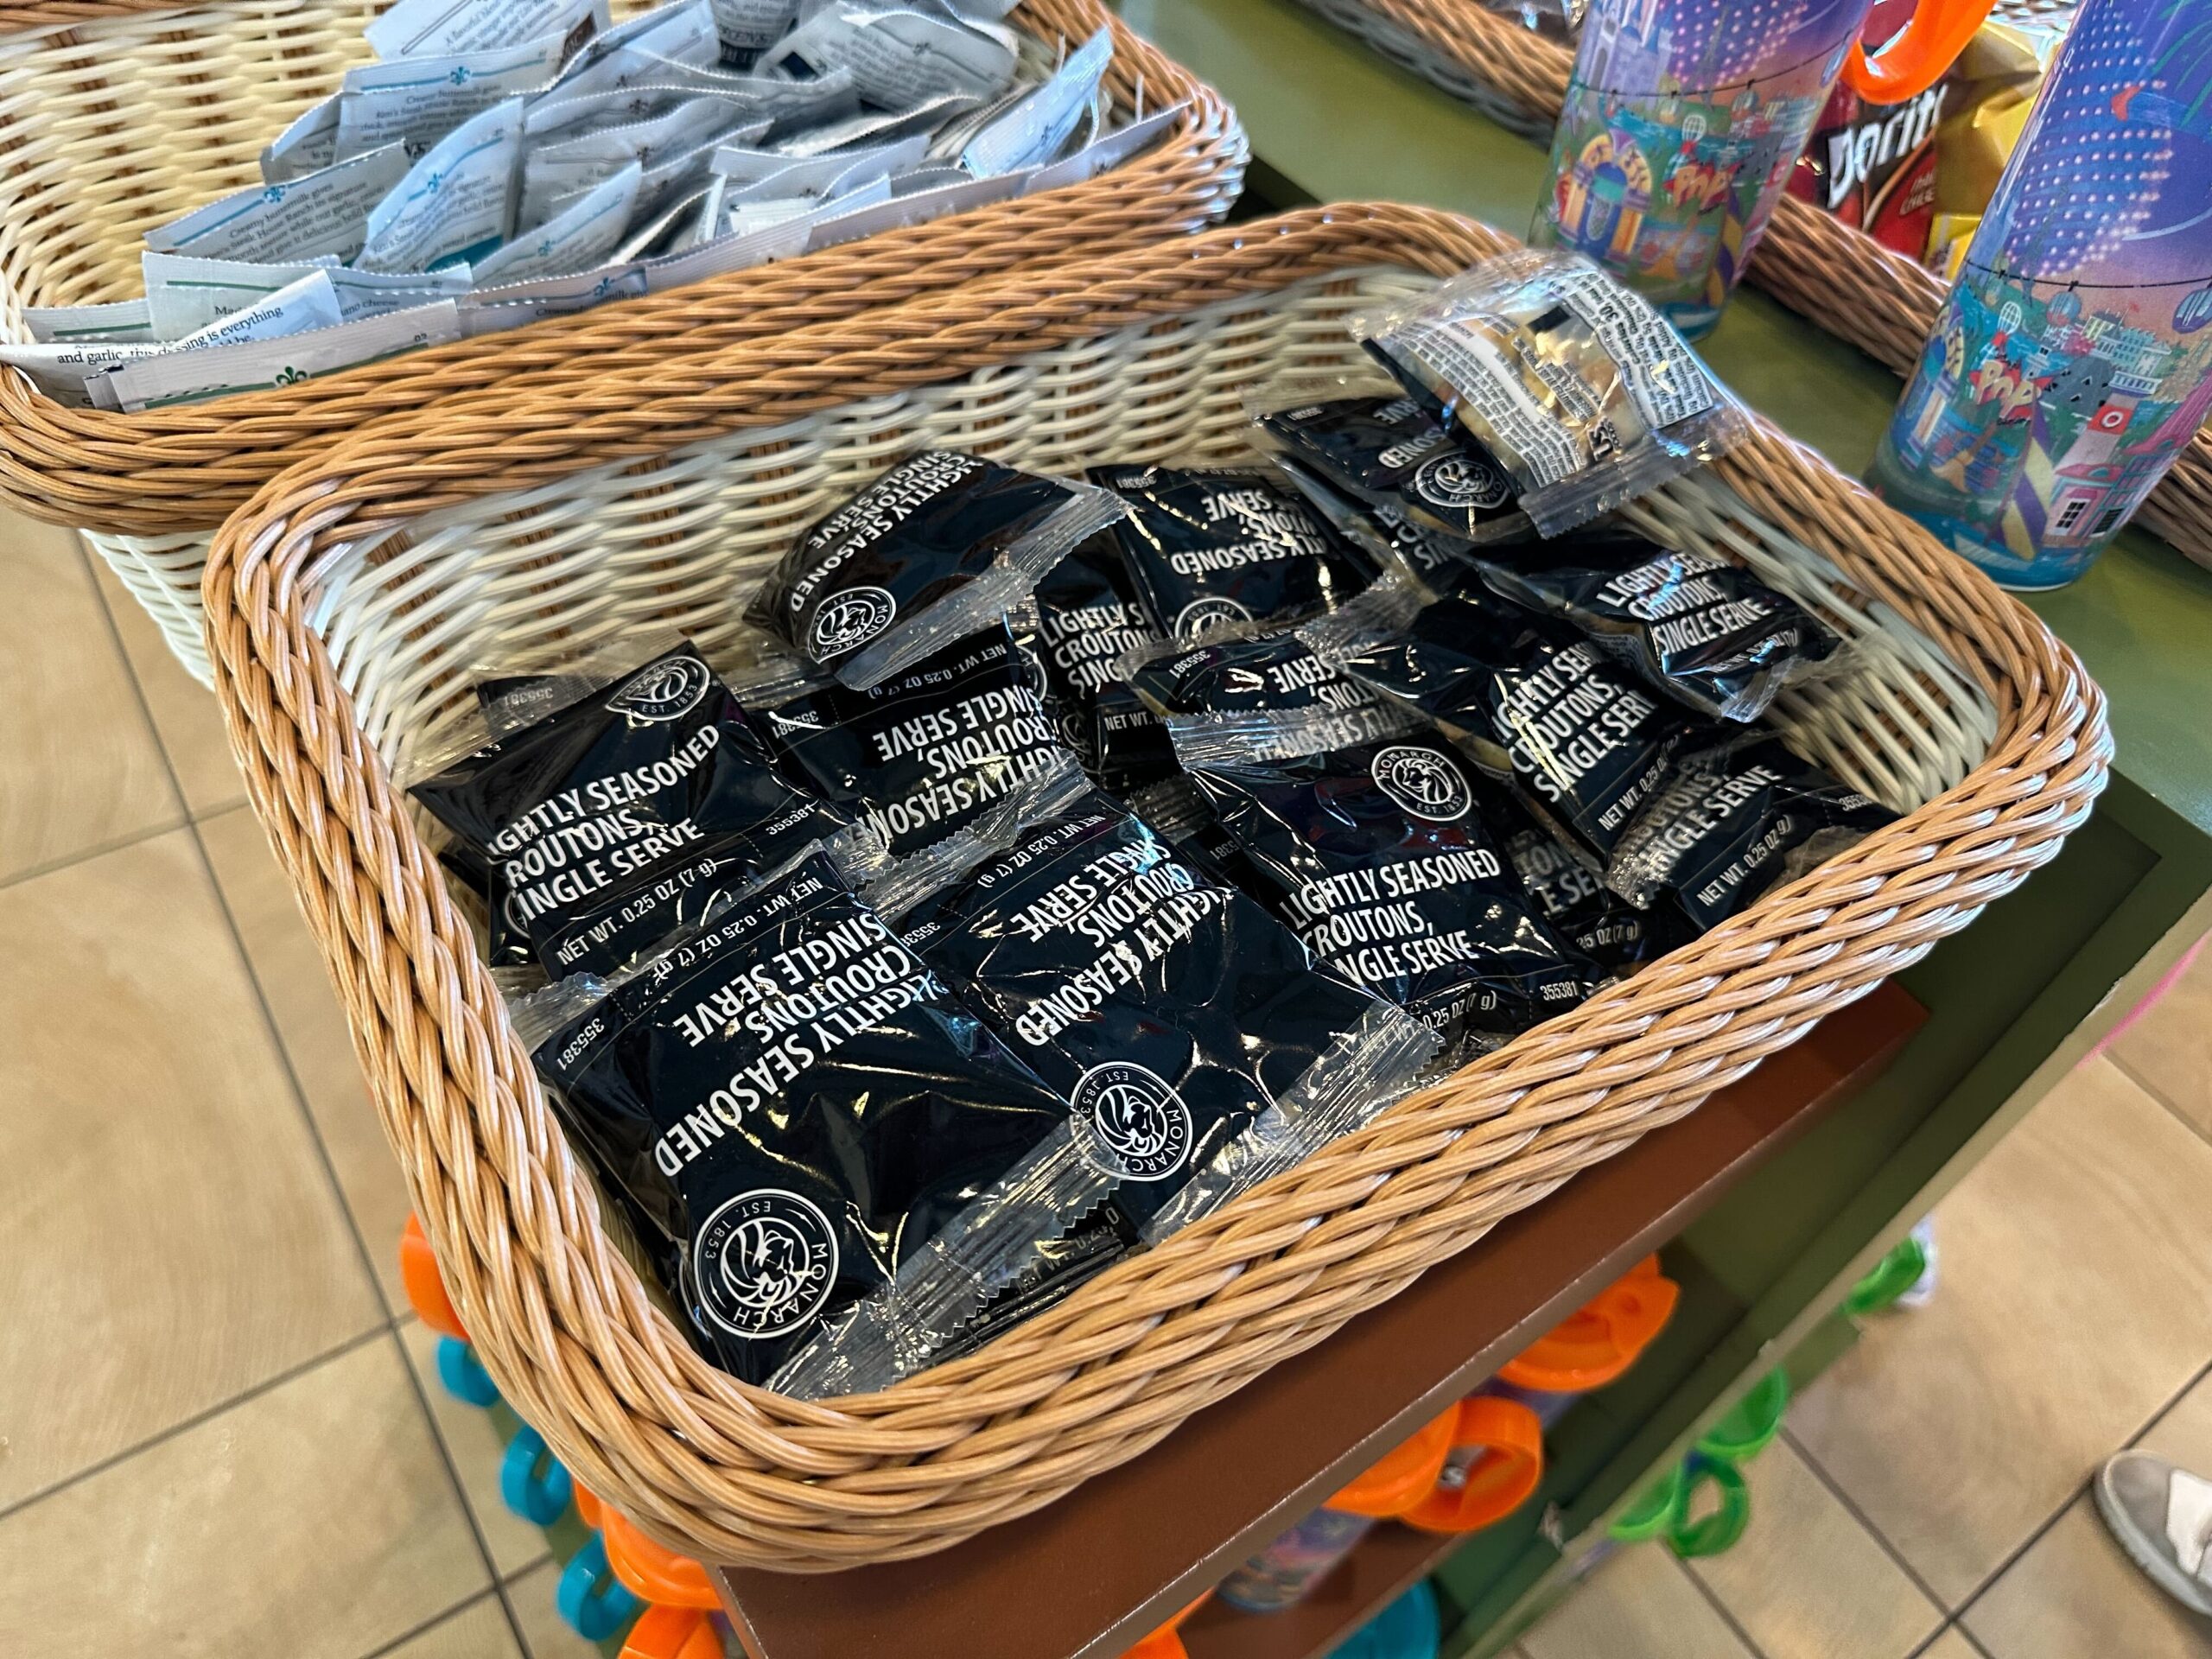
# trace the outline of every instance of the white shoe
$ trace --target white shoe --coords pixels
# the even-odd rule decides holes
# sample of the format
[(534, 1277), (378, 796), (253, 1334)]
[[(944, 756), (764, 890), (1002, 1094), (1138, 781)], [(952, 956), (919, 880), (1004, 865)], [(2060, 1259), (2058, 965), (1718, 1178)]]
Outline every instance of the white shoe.
[(2166, 1592), (2198, 1614), (2212, 1618), (2212, 1482), (2148, 1452), (2128, 1451), (2113, 1456), (2100, 1471), (2093, 1484), (2097, 1505), (2110, 1531), (2139, 1567)]

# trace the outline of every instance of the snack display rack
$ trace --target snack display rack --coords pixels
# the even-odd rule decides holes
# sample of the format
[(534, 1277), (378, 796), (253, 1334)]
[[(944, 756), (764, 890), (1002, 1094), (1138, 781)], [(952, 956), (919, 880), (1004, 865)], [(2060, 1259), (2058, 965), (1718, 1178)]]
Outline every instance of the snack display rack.
[(1506, 1046), (980, 1351), (879, 1395), (806, 1405), (735, 1382), (693, 1352), (611, 1241), (461, 917), (390, 776), (467, 690), (463, 673), (490, 648), (650, 618), (685, 626), (709, 652), (731, 627), (730, 583), (764, 569), (798, 528), (893, 458), (927, 444), (971, 448), (1052, 473), (1102, 461), (1233, 460), (1249, 445), (1243, 393), (1280, 375), (1340, 369), (1357, 353), (1343, 321), (1364, 298), (1415, 290), (1510, 244), (1495, 231), (1431, 209), (1344, 205), (996, 280), (683, 359), (594, 368), (588, 391), (496, 389), (353, 435), (277, 479), (219, 531), (205, 578), (218, 690), (259, 813), (340, 982), (375, 1098), (459, 1314), (498, 1388), (587, 1486), (664, 1544), (714, 1561), (800, 1573), (935, 1554), (1023, 1515), (1038, 1518), (994, 1536), (1047, 1539), (1071, 1495), (1157, 1448), (1204, 1447), (1194, 1418), (1394, 1298), (1419, 1296), (1498, 1224), (1664, 1127), (1919, 957), (2055, 855), (2101, 790), (2111, 755), (2100, 692), (2034, 617), (1811, 454), (1769, 432), (1645, 506), (1662, 535), (1732, 552), (1853, 640), (1859, 672), (1789, 694), (1778, 715), (1809, 753), (1904, 817), (1637, 976)]
[[(30, 515), (79, 530), (156, 620), (172, 651), (199, 679), (208, 678), (198, 590), (210, 531), (266, 480), (364, 422), (483, 388), (572, 385), (597, 362), (632, 357), (662, 362), (906, 299), (1019, 265), (1192, 230), (1219, 219), (1239, 194), (1249, 148), (1232, 111), (1217, 96), (1089, 0), (1024, 0), (1008, 21), (1047, 45), (1111, 29), (1116, 51), (1105, 82), (1121, 117), (1182, 105), (1184, 111), (1154, 146), (1098, 177), (762, 267), (210, 404), (130, 413), (68, 407), (39, 395), (15, 372), (0, 372), (0, 498)], [(259, 148), (369, 52), (361, 29), (382, 7), (375, 0), (308, 6), (281, 0), (55, 0), (0, 8), (0, 137), (11, 158), (0, 202), (0, 323), (20, 340), (23, 307), (94, 303), (137, 293), (141, 232), (215, 197), (257, 182)]]
[[(1946, 297), (1947, 285), (1936, 273), (1803, 200), (1784, 195), (1744, 274), (1747, 279), (1818, 327), (1847, 340), (1901, 376), (1910, 376)], [(1547, 145), (1564, 100), (1575, 52), (1472, 0), (1301, 0), (1302, 4), (1517, 133)], [(2200, 563), (2212, 564), (2212, 435), (2201, 433), (2139, 510), (2136, 519)], [(2019, 16), (2065, 8), (2030, 4)]]

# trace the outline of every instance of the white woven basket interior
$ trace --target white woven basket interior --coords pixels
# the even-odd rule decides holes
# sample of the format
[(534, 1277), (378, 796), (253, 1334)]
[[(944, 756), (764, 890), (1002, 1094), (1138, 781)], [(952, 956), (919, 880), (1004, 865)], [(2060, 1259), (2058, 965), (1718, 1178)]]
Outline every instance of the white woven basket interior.
[(21, 307), (101, 302), (138, 296), (143, 232), (228, 192), (260, 183), (257, 155), (302, 109), (337, 87), (342, 71), (372, 56), (361, 31), (383, 8), (382, 0), (228, 0), (211, 4), (9, 36), (0, 41), (0, 148), (8, 153), (7, 182), (0, 189), (0, 283), (10, 339), (22, 339)]
[[(600, 642), (648, 624), (675, 624), (715, 656), (746, 655), (741, 601), (804, 527), (903, 457), (929, 446), (973, 449), (1037, 470), (1070, 474), (1108, 461), (1233, 462), (1252, 457), (1244, 393), (1283, 378), (1361, 370), (1365, 360), (1345, 331), (1345, 314), (1383, 292), (1406, 292), (1429, 279), (1380, 270), (1314, 281), (1102, 335), (916, 391), (844, 405), (789, 424), (693, 445), (647, 462), (621, 462), (423, 518), (402, 531), (329, 550), (310, 574), (310, 620), (324, 638), (367, 736), (399, 775), (453, 728), (477, 671), (550, 647)], [(1705, 477), (1676, 483), (1639, 510), (1645, 526), (1675, 545), (1717, 548), (1821, 613), (1853, 643), (1848, 671), (1791, 692), (1777, 713), (1806, 753), (1896, 809), (1910, 810), (1961, 779), (1994, 740), (1995, 712), (1985, 696), (1928, 639), (1846, 583), (1826, 560), (1780, 529), (1758, 521), (1720, 484)]]

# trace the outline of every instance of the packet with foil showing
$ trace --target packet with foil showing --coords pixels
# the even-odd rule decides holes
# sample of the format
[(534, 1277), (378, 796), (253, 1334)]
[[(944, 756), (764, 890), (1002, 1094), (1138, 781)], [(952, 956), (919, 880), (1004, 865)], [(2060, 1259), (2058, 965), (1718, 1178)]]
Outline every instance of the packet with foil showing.
[(850, 686), (866, 690), (1012, 610), (1074, 548), (1122, 516), (1121, 504), (1103, 490), (1027, 473), (972, 454), (931, 450), (900, 464), (805, 531), (753, 596), (746, 616)]
[(1128, 512), (1114, 531), (1149, 620), (1159, 632), (1181, 643), (1195, 643), (1224, 627), (1294, 620), (1342, 604), (1365, 586), (1374, 574), (1372, 564), (1278, 479), (1263, 471), (1124, 465), (1092, 467), (1088, 477), (1127, 503)]
[(1504, 468), (1517, 488), (1520, 504), (1541, 534), (1555, 535), (1645, 493), (1721, 454), (1751, 431), (1750, 421), (1669, 322), (1647, 302), (1580, 255), (1521, 250), (1484, 262), (1433, 289), (1355, 315), (1350, 324), (1356, 338), (1446, 430), (1464, 437)]
[(854, 812), (874, 829), (894, 858), (914, 853), (975, 821), (988, 806), (1046, 771), (1073, 763), (1052, 725), (1031, 669), (1003, 622), (953, 645), (895, 678), (861, 692), (835, 683), (765, 709), (757, 715), (769, 740), (817, 794)]
[(1645, 800), (1669, 779), (1675, 753), (1694, 733), (1717, 741), (1726, 729), (1669, 704), (1566, 626), (1497, 601), (1453, 598), (1427, 602), (1406, 586), (1385, 582), (1345, 610), (1308, 624), (1300, 633), (1318, 655), (1373, 689), (1412, 707), (1446, 732), (1482, 771), (1510, 785), (1530, 810), (1594, 868), (1604, 868)]
[(1895, 819), (1897, 815), (1796, 754), (1777, 733), (1747, 732), (1682, 759), (1668, 785), (1652, 798), (1613, 852), (1606, 879), (1612, 890), (1642, 910), (1671, 901), (1700, 933), (1730, 918), (1774, 886), (1796, 879)]
[(1534, 534), (1529, 516), (1517, 505), (1514, 484), (1503, 467), (1466, 437), (1446, 432), (1418, 400), (1402, 394), (1352, 391), (1349, 378), (1336, 381), (1296, 383), (1268, 388), (1255, 414), (1261, 433), (1279, 455), (1368, 508), (1389, 508), (1408, 520), (1465, 542), (1522, 539)]
[(861, 99), (881, 109), (897, 110), (950, 92), (991, 98), (1013, 81), (1018, 58), (1018, 36), (1005, 25), (874, 0), (836, 0), (815, 11), (761, 57), (756, 67), (762, 74), (809, 81), (842, 68), (851, 73)]
[(1841, 640), (1811, 613), (1717, 553), (1672, 550), (1627, 529), (1584, 531), (1551, 540), (1492, 550), (1480, 565), (1491, 589), (1519, 604), (1567, 620), (1605, 652), (1687, 706), (1716, 719), (1748, 722), (1764, 714), (1781, 690), (1821, 670), (1840, 650)]
[(1217, 823), (1278, 913), (1317, 955), (1358, 983), (1387, 997), (1437, 1033), (1450, 1063), (1490, 1049), (1582, 1000), (1598, 975), (1541, 915), (1478, 810), (1478, 785), (1463, 761), (1436, 735), (1403, 735), (1258, 761), (1206, 734), (1177, 735), (1178, 758), (1211, 806)]

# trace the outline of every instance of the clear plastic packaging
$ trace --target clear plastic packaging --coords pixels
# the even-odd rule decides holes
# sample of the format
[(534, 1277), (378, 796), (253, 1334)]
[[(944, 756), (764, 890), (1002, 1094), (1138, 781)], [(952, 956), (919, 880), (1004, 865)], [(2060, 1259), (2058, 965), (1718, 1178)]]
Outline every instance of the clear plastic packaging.
[(1754, 730), (1681, 759), (1669, 784), (1649, 801), (1614, 851), (1606, 875), (1610, 887), (1641, 910), (1672, 901), (1700, 932), (1719, 924), (1778, 883), (1794, 880), (1896, 818), (1896, 814), (1796, 754), (1777, 734)]
[(1026, 473), (975, 455), (931, 450), (902, 463), (805, 532), (750, 600), (746, 616), (855, 690), (874, 686), (1003, 616), (1029, 594), (1041, 578), (1080, 543), (1122, 517), (1122, 505), (1105, 490)]
[(1555, 535), (1642, 495), (1725, 451), (1751, 430), (1749, 419), (1669, 322), (1647, 302), (1582, 256), (1521, 249), (1485, 261), (1431, 291), (1358, 313), (1350, 321), (1355, 337), (1447, 430), (1466, 437), (1505, 468), (1539, 533)]
[(834, 684), (758, 710), (761, 728), (792, 771), (823, 798), (855, 812), (900, 858), (914, 853), (972, 822), (989, 806), (1045, 771), (1071, 761), (1007, 627), (1002, 623), (954, 644), (897, 678), (862, 692)]
[(1689, 741), (1719, 741), (1726, 729), (1668, 702), (1560, 622), (1527, 613), (1495, 598), (1427, 601), (1412, 585), (1394, 580), (1378, 585), (1344, 610), (1306, 625), (1300, 635), (1318, 655), (1379, 692), (1404, 702), (1446, 731), (1484, 772), (1511, 785), (1523, 804), (1595, 869), (1603, 869), (1641, 804), (1668, 778), (1675, 753)]
[(1491, 550), (1479, 567), (1491, 589), (1523, 606), (1562, 618), (1659, 690), (1712, 718), (1745, 723), (1759, 718), (1783, 688), (1825, 670), (1842, 642), (1809, 612), (1719, 554), (1671, 550), (1631, 531), (1592, 529), (1545, 542)]
[[(701, 1351), (741, 1380), (766, 1383), (793, 1354), (874, 1295), (1045, 1145), (1067, 1135), (1068, 1103), (1029, 1070), (817, 853), (804, 855), (635, 969), (609, 982), (572, 982), (519, 1007), (515, 1020), (577, 1139), (655, 1236), (653, 1255)], [(947, 1332), (970, 1323), (970, 1304), (944, 1310)]]
[(1305, 946), (1251, 898), (1181, 856), (1146, 823), (1065, 771), (891, 875), (873, 893), (902, 935), (1073, 1108), (1065, 1138), (1041, 1145), (1025, 1165), (934, 1238), (912, 1273), (785, 1371), (777, 1386), (810, 1395), (880, 1386), (897, 1378), (957, 1307), (985, 1305), (1020, 1278), (1040, 1240), (1060, 1237), (1109, 1206), (1137, 1238), (1161, 1238), (1370, 1119), (1407, 1088), (1436, 1048), (1433, 1033), (1382, 1000), (1317, 968)]
[(1178, 739), (1178, 755), (1255, 881), (1249, 883), (1314, 952), (1355, 982), (1388, 998), (1437, 1033), (1452, 1061), (1488, 1050), (1582, 1000), (1599, 975), (1545, 920), (1494, 837), (1478, 804), (1483, 789), (1440, 737), (1408, 734), (1262, 760), (1249, 758), (1249, 743), (1205, 734)]
[(469, 747), (433, 772), (418, 762), (409, 792), (487, 864), (491, 960), (495, 967), (517, 966), (519, 940), (550, 977), (613, 969), (700, 912), (706, 903), (814, 842), (834, 842), (849, 870), (869, 872), (885, 857), (873, 832), (854, 836), (850, 814), (797, 790), (777, 768), (771, 748), (725, 685), (689, 643), (641, 653), (635, 640), (565, 662), (544, 659), (488, 673), (480, 701), (484, 743), (466, 728), (448, 735)]
[(1389, 509), (1412, 522), (1468, 543), (1520, 539), (1534, 534), (1531, 521), (1517, 504), (1514, 482), (1499, 464), (1465, 435), (1447, 432), (1422, 403), (1395, 388), (1377, 392), (1364, 377), (1338, 376), (1287, 380), (1247, 397), (1247, 405), (1266, 444), (1278, 456), (1367, 507)]
[(1100, 757), (1096, 722), (1098, 699), (1121, 678), (1118, 664), (1129, 652), (1162, 639), (1147, 619), (1115, 537), (1103, 533), (1086, 541), (1039, 582), (1026, 609), (1017, 614), (1016, 628), (1040, 664), (1065, 740), (1096, 777)]
[(1253, 469), (1198, 469), (1161, 466), (1112, 466), (1090, 468), (1090, 481), (1114, 493), (1128, 509), (1114, 530), (1145, 611), (1157, 632), (1193, 644), (1227, 626), (1295, 619), (1342, 604), (1372, 580), (1374, 565), (1272, 474)]
[(1295, 631), (1224, 630), (1196, 646), (1163, 643), (1134, 651), (1122, 659), (1118, 677), (1161, 719), (1183, 766), (1235, 760), (1263, 762), (1344, 748), (1413, 731), (1421, 724), (1417, 714), (1381, 696), (1317, 656)]

